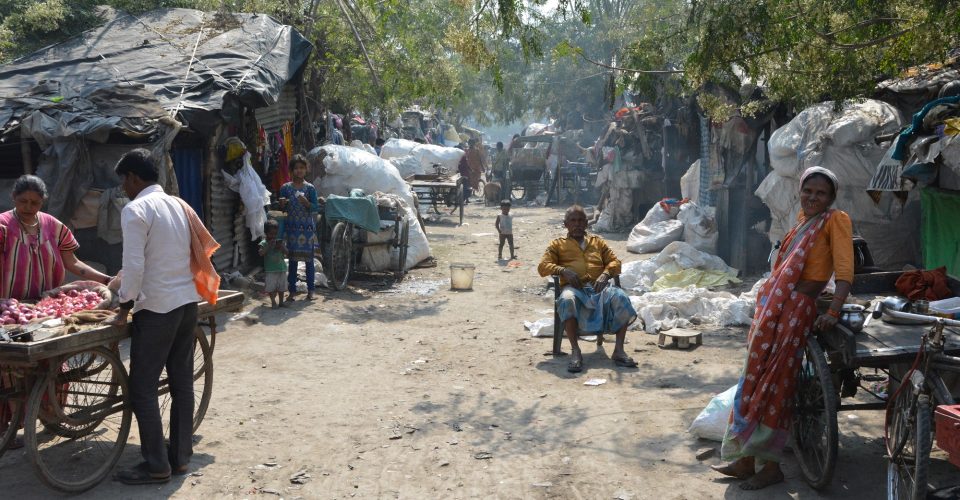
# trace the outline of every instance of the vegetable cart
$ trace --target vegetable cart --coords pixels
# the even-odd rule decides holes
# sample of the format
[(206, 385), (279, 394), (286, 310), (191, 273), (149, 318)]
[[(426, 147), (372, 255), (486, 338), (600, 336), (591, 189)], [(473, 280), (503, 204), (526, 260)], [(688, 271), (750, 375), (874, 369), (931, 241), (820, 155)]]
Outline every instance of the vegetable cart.
[[(26, 452), (38, 477), (49, 487), (66, 492), (81, 492), (98, 484), (110, 473), (123, 453), (131, 423), (127, 369), (121, 357), (119, 343), (130, 336), (130, 326), (99, 325), (73, 333), (28, 341), (0, 340), (0, 364), (6, 381), (0, 389), (0, 408), (7, 408), (0, 423), (0, 455), (9, 446), (22, 425)], [(216, 313), (240, 310), (244, 297), (241, 292), (222, 290), (215, 306), (202, 301), (199, 305), (199, 323), (196, 332), (194, 378), (195, 403), (194, 430), (198, 428), (206, 412), (212, 392), (213, 362), (212, 356), (216, 338)], [(162, 413), (166, 413), (170, 401), (167, 381), (164, 373), (160, 381), (159, 401)], [(209, 331), (209, 336), (202, 330), (204, 325)], [(39, 329), (32, 333), (40, 337)]]
[[(921, 488), (926, 489), (925, 476), (918, 478), (915, 465), (930, 452), (930, 427), (918, 431), (926, 435), (921, 445), (910, 447), (912, 456), (904, 458), (904, 442), (908, 440), (909, 432), (903, 422), (917, 422), (916, 415), (901, 419), (895, 417), (906, 413), (903, 406), (912, 400), (898, 395), (908, 391), (898, 391), (909, 368), (923, 347), (932, 319), (921, 322), (897, 321), (902, 313), (883, 311), (883, 304), (873, 301), (873, 315), (868, 310), (858, 322), (857, 315), (843, 315), (836, 327), (826, 332), (813, 332), (808, 338), (798, 378), (791, 434), (794, 453), (799, 463), (803, 479), (816, 490), (830, 486), (836, 464), (838, 451), (838, 411), (887, 409), (886, 433), (889, 444), (900, 447), (899, 464), (895, 463), (897, 455), (890, 456), (894, 461), (888, 471), (888, 485), (894, 490), (905, 490), (899, 485), (908, 482), (907, 490), (922, 482)], [(852, 294), (868, 300), (883, 295), (895, 295), (894, 283), (901, 272), (883, 272), (856, 275)], [(960, 363), (960, 334), (950, 333), (941, 335), (941, 354)], [(942, 387), (940, 404), (951, 404), (957, 395)], [(860, 390), (868, 394), (866, 401), (841, 402), (854, 398)], [(917, 496), (892, 494), (889, 498), (926, 498), (926, 491)], [(879, 390), (869, 385), (887, 380), (887, 388)], [(960, 292), (960, 283), (951, 279), (951, 287), (955, 293)], [(891, 405), (889, 399), (898, 394)], [(916, 408), (916, 397), (911, 404)]]
[(363, 221), (354, 212), (334, 210), (338, 200), (329, 197), (322, 209), (318, 226), (318, 236), (325, 274), (331, 286), (337, 290), (344, 289), (349, 281), (351, 272), (360, 264), (364, 248), (379, 247), (398, 248), (398, 260), (391, 271), (398, 282), (405, 276), (405, 263), (408, 251), (410, 224), (401, 207), (394, 205), (389, 207), (379, 206), (369, 197), (340, 199), (351, 203), (365, 205), (369, 202), (368, 210), (376, 213), (376, 227), (371, 227)]
[(417, 196), (419, 203), (431, 206), (435, 214), (442, 215), (440, 207), (441, 203), (447, 207), (453, 207), (453, 211), (459, 211), (459, 224), (462, 226), (465, 201), (464, 196), (464, 185), (468, 180), (457, 174), (449, 174), (441, 166), (435, 165), (436, 173), (432, 174), (416, 174), (406, 179)]

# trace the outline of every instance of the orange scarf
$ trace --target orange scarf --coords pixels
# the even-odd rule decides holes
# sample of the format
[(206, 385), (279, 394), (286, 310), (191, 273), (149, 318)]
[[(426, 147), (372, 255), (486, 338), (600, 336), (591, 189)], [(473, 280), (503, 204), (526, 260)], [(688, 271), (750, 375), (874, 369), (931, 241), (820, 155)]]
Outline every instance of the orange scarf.
[(190, 269), (193, 274), (196, 290), (203, 300), (212, 305), (216, 304), (218, 297), (218, 292), (220, 284), (220, 277), (215, 270), (211, 261), (212, 256), (220, 246), (205, 227), (193, 209), (181, 198), (174, 197), (182, 206), (190, 226), (191, 238), (190, 250), (191, 254), (190, 263)]

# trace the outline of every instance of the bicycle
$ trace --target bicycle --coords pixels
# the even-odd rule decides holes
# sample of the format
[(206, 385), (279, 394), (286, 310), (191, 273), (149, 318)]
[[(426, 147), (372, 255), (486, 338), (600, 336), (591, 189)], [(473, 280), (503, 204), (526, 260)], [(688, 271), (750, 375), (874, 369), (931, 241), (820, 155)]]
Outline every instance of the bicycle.
[[(932, 327), (921, 339), (920, 348), (910, 368), (899, 382), (899, 386), (888, 400), (885, 422), (885, 441), (888, 456), (887, 479), (887, 498), (893, 500), (918, 500), (927, 498), (928, 488), (927, 482), (933, 438), (933, 409), (938, 405), (954, 405), (957, 399), (950, 391), (942, 377), (944, 373), (960, 373), (960, 357), (944, 354), (945, 327), (960, 327), (960, 321), (888, 310), (884, 313), (893, 317), (906, 320), (933, 321)], [(885, 312), (881, 304), (873, 313), (874, 318), (878, 318)]]

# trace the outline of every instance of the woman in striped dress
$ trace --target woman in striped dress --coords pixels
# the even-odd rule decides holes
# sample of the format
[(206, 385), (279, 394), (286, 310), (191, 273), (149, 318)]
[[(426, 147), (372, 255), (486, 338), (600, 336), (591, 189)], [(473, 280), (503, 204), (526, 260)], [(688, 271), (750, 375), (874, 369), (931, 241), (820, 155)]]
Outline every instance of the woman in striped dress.
[[(71, 231), (55, 217), (40, 211), (47, 197), (47, 188), (41, 179), (32, 175), (23, 175), (15, 182), (12, 194), (14, 209), (0, 214), (0, 298), (13, 298), (19, 300), (37, 300), (43, 292), (63, 285), (67, 270), (85, 280), (91, 280), (106, 284), (112, 278), (99, 272), (77, 259), (74, 252), (80, 247)], [(0, 432), (6, 429), (13, 416), (8, 405), (0, 403)], [(13, 382), (7, 372), (0, 368), (0, 390)], [(18, 440), (10, 447), (22, 447), (22, 441)]]

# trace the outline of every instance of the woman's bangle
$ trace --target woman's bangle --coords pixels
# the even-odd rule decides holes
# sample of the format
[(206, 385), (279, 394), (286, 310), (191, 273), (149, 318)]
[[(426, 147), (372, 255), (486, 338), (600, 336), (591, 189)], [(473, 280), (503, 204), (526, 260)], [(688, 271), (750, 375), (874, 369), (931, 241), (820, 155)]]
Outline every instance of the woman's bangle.
[(832, 309), (827, 309), (826, 314), (838, 320), (840, 316), (840, 312)]

